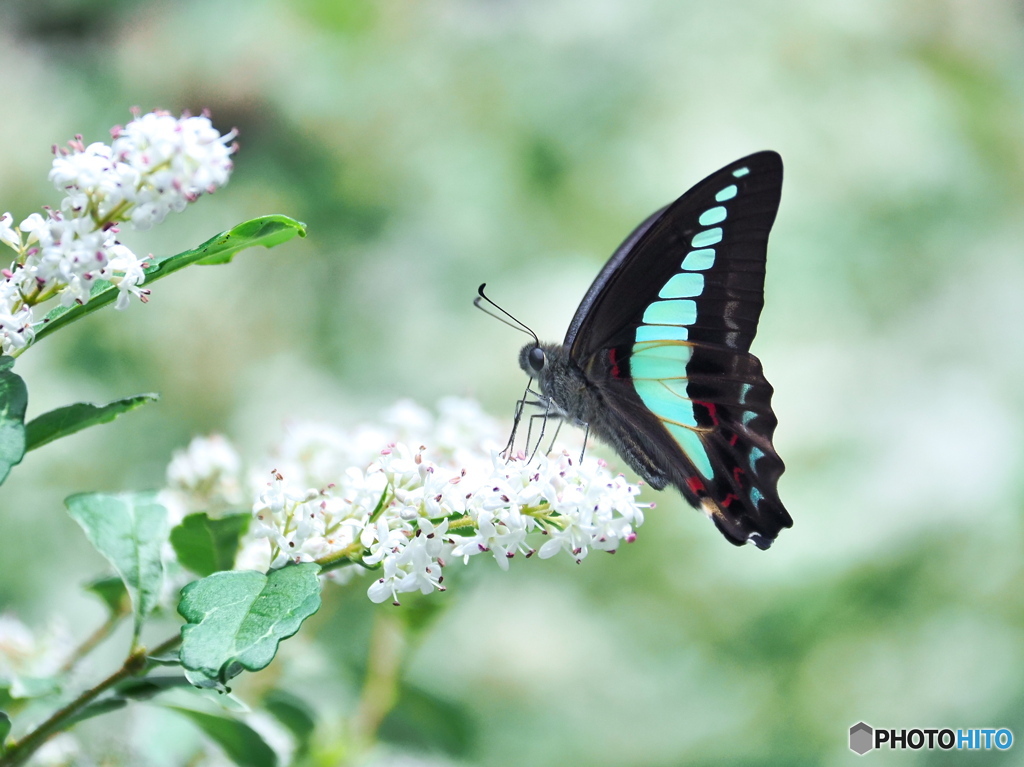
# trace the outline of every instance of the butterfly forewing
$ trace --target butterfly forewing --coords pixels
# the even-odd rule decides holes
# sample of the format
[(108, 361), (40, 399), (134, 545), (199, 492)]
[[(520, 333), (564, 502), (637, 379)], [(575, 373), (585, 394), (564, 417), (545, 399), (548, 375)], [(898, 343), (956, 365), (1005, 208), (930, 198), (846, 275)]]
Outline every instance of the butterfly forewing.
[(587, 293), (566, 335), (566, 347), (612, 415), (603, 425), (618, 448), (628, 440), (634, 468), (656, 466), (657, 472), (642, 471), (656, 487), (672, 482), (690, 502), (702, 508), (732, 543), (752, 542), (767, 548), (780, 529), (793, 523), (777, 497), (776, 483), (784, 467), (771, 442), (777, 421), (771, 407), (772, 388), (763, 375), (759, 361), (749, 352), (762, 306), (767, 240), (781, 197), (782, 160), (775, 152), (762, 152), (737, 161), (705, 179), (671, 205), (648, 219), (620, 246)]

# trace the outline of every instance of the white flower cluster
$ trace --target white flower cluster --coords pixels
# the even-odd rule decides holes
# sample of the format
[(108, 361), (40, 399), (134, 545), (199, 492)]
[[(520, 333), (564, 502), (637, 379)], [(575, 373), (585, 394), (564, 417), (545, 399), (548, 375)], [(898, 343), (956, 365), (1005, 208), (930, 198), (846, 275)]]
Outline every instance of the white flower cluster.
[(145, 279), (146, 262), (118, 241), (118, 222), (127, 221), (136, 229), (146, 229), (162, 221), (171, 211), (181, 211), (190, 202), (228, 182), (235, 131), (221, 136), (205, 115), (176, 118), (166, 112), (152, 112), (112, 130), (112, 144), (94, 143), (86, 146), (79, 136), (64, 149), (58, 149), (48, 178), (65, 196), (58, 210), (48, 209), (45, 216), (34, 212), (15, 227), (11, 213), (0, 215), (0, 242), (15, 250), (14, 262), (0, 273), (0, 347), (5, 355), (29, 345), (33, 339), (33, 306), (58, 295), (63, 306), (87, 302), (94, 282), (99, 278), (115, 284), (119, 291), (116, 308), (125, 309), (132, 294), (146, 302), (150, 291), (140, 287)]
[[(507, 461), (499, 452), (498, 425), (472, 401), (451, 399), (441, 401), (438, 418), (409, 402), (398, 403), (383, 419), (390, 429), (367, 426), (348, 433), (307, 423), (293, 428), (278, 452), (276, 467), (256, 493), (250, 536), (235, 565), (263, 569), (293, 562), (316, 561), (330, 569), (332, 577), (352, 577), (361, 565), (376, 572), (367, 594), (374, 602), (397, 601), (402, 592), (443, 590), (443, 568), (488, 552), (503, 570), (516, 555), (551, 557), (563, 551), (580, 563), (591, 550), (614, 552), (621, 543), (633, 541), (647, 505), (636, 503), (639, 490), (594, 457), (582, 460), (562, 450), (527, 461), (521, 456)], [(223, 482), (223, 466), (210, 462), (210, 472)]]
[(72, 636), (65, 625), (56, 621), (48, 629), (35, 633), (11, 612), (0, 613), (0, 686), (9, 688), (16, 697), (20, 697), (28, 692), (24, 687), (26, 680), (50, 677), (57, 673), (64, 662), (72, 651)]
[(244, 503), (241, 478), (242, 459), (230, 442), (220, 435), (194, 438), (185, 450), (175, 451), (166, 471), (167, 487), (161, 494), (161, 501), (168, 509), (172, 523), (177, 524), (190, 511), (201, 510), (206, 512), (212, 519), (239, 509)]

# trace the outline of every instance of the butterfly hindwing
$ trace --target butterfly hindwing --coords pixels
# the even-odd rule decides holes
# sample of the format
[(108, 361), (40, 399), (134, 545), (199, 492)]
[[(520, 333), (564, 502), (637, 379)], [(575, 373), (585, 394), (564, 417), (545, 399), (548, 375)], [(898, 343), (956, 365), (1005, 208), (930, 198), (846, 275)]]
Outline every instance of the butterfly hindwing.
[(792, 521), (779, 500), (776, 485), (784, 467), (771, 442), (777, 420), (771, 408), (772, 388), (764, 377), (759, 360), (748, 352), (762, 307), (767, 238), (778, 206), (782, 176), (781, 160), (775, 152), (762, 152), (735, 162), (705, 179), (667, 208), (646, 220), (622, 245), (596, 279), (571, 324), (564, 344), (610, 413), (597, 427), (656, 488), (673, 483), (692, 504), (703, 509), (730, 541), (739, 544), (750, 541), (764, 548)]

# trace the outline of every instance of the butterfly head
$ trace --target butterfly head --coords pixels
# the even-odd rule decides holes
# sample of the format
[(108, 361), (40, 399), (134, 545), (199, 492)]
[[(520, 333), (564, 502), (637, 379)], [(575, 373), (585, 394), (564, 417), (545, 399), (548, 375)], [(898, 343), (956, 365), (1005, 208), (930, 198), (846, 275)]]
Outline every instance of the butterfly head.
[(530, 378), (539, 402), (549, 409), (549, 414), (560, 415), (570, 415), (575, 419), (579, 420), (586, 409), (579, 400), (580, 393), (585, 387), (580, 374), (570, 360), (568, 351), (563, 345), (532, 342), (522, 346), (519, 355), (519, 365)]
[(530, 343), (523, 346), (519, 355), (519, 363), (522, 369), (531, 377), (538, 377), (543, 370), (547, 361), (547, 356), (542, 345), (535, 343)]

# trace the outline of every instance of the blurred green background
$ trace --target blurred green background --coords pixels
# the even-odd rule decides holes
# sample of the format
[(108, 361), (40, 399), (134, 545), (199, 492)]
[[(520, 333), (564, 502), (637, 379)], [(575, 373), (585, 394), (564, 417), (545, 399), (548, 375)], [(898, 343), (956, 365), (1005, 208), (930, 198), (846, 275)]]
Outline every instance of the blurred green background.
[[(72, 401), (160, 391), (161, 403), (30, 454), (4, 487), (0, 518), (0, 606), (41, 627), (58, 614), (83, 636), (102, 615), (77, 586), (104, 569), (60, 504), (70, 492), (159, 486), (169, 455), (196, 434), (224, 431), (253, 457), (270, 447), (289, 418), (321, 418), (349, 425), (402, 396), (430, 405), (441, 395), (472, 395), (496, 415), (508, 416), (524, 382), (514, 359), (522, 338), (471, 308), (477, 284), (548, 339), (560, 339), (585, 289), (618, 242), (641, 219), (720, 166), (751, 151), (775, 148), (787, 163), (783, 200), (770, 244), (765, 307), (755, 348), (776, 391), (777, 447), (788, 466), (779, 489), (796, 523), (768, 553), (733, 547), (675, 495), (660, 495), (637, 542), (612, 557), (593, 555), (584, 565), (518, 560), (507, 575), (480, 561), (441, 600), (452, 606), (427, 629), (405, 670), (408, 681), (467, 715), (465, 750), (422, 757), (380, 756), (381, 763), (509, 765), (836, 765), (852, 763), (846, 729), (861, 719), (880, 727), (1008, 727), (1024, 739), (1024, 575), (1021, 555), (1024, 274), (1024, 6), (1012, 0), (752, 0), (748, 2), (653, 0), (238, 1), (8, 0), (0, 5), (0, 208), (21, 217), (60, 198), (47, 181), (51, 147), (81, 132), (89, 142), (129, 119), (128, 107), (209, 110), (221, 130), (239, 127), (241, 148), (229, 187), (149, 233), (124, 236), (135, 252), (174, 253), (254, 215), (281, 212), (306, 221), (311, 236), (275, 249), (246, 252), (228, 267), (190, 269), (156, 286), (151, 304), (95, 316), (35, 348), (17, 363), (30, 388), (30, 416)], [(317, 686), (327, 740), (352, 703), (343, 669), (371, 610), (359, 589), (326, 593), (325, 610), (289, 651)], [(1007, 753), (874, 753), (874, 764), (1019, 764), (1020, 743)], [(154, 739), (171, 733), (142, 707), (125, 719)], [(174, 750), (151, 754), (136, 742), (138, 764), (174, 764)], [(98, 741), (110, 720), (79, 728)]]

